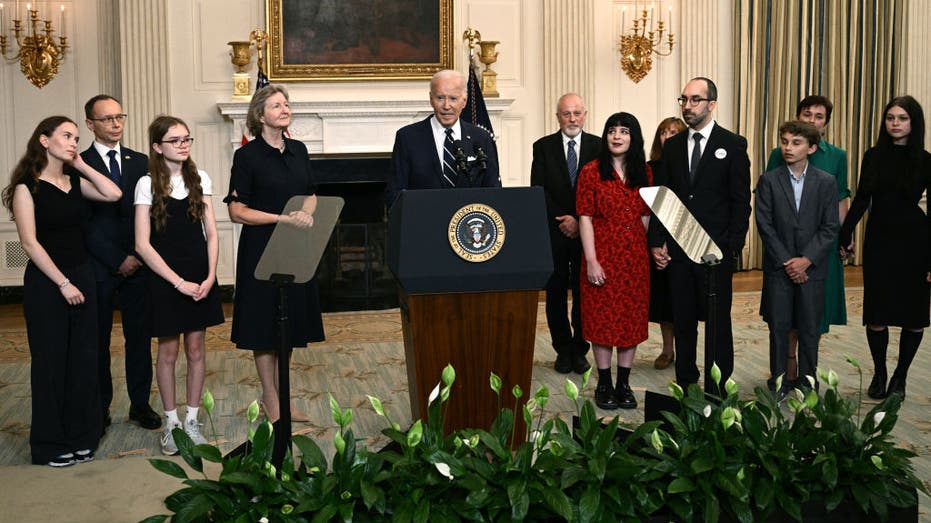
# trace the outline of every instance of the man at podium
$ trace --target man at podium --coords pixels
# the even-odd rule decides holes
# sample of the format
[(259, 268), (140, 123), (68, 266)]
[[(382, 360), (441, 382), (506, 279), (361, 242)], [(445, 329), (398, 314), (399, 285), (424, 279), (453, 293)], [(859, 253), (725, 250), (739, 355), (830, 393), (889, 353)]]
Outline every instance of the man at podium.
[(430, 83), (430, 102), (435, 114), (419, 122), (405, 126), (397, 132), (392, 155), (391, 170), (386, 188), (386, 204), (390, 208), (403, 190), (481, 187), (501, 187), (496, 146), (490, 135), (484, 130), (460, 119), (460, 114), (465, 106), (467, 97), (465, 76), (461, 73), (453, 70), (441, 70), (433, 76)]

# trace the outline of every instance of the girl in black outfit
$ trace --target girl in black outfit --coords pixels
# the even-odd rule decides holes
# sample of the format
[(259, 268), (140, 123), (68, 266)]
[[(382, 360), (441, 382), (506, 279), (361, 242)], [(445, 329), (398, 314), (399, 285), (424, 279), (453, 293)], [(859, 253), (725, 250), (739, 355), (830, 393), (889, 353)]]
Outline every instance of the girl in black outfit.
[(15, 221), (20, 242), (30, 260), (25, 271), (23, 307), (31, 358), (32, 421), (30, 443), (33, 463), (61, 467), (92, 460), (102, 429), (96, 364), (97, 352), (96, 288), (94, 275), (84, 246), (85, 198), (100, 201), (118, 201), (122, 192), (112, 181), (87, 165), (77, 151), (78, 127), (65, 116), (52, 116), (40, 122), (27, 144), (26, 152), (13, 170), (10, 183), (3, 192), (2, 199)]
[[(874, 375), (868, 389), (868, 395), (878, 400), (894, 393), (905, 396), (907, 371), (920, 345), (924, 327), (929, 326), (929, 305), (931, 301), (931, 250), (928, 245), (931, 227), (927, 213), (918, 206), (925, 189), (931, 194), (931, 154), (924, 150), (925, 123), (922, 108), (912, 96), (896, 97), (886, 106), (877, 144), (866, 152), (863, 158), (857, 192), (840, 234), (841, 256), (847, 256), (853, 249), (852, 233), (865, 211), (870, 208), (870, 216), (866, 227), (863, 264), (864, 300), (863, 318), (868, 343), (874, 364)], [(898, 363), (887, 386), (886, 354), (889, 338), (888, 325), (902, 327)]]
[(200, 431), (197, 415), (205, 378), (205, 328), (224, 322), (216, 279), (218, 252), (218, 238), (211, 198), (213, 184), (205, 171), (199, 171), (189, 155), (193, 141), (186, 124), (180, 119), (169, 116), (159, 116), (149, 126), (149, 175), (140, 178), (135, 191), (135, 248), (149, 268), (161, 278), (149, 278), (150, 334), (158, 338), (156, 374), (160, 394), (167, 419), (161, 442), (162, 452), (169, 456), (178, 452), (172, 433), (172, 429), (183, 427), (177, 412), (175, 388), (175, 365), (179, 351), (180, 335), (184, 334), (184, 347), (188, 366), (186, 416), (183, 429), (195, 444), (207, 443)]

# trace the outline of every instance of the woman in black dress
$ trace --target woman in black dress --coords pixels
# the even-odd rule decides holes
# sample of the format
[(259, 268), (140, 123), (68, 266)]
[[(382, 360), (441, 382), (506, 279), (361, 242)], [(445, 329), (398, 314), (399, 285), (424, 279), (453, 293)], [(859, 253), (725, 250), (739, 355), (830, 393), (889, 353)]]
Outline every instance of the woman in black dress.
[(78, 130), (73, 121), (63, 116), (52, 116), (40, 122), (27, 144), (26, 152), (14, 168), (10, 183), (3, 191), (2, 199), (15, 221), (20, 242), (29, 259), (25, 272), (23, 307), (31, 358), (32, 417), (30, 443), (33, 463), (61, 467), (92, 460), (102, 429), (96, 362), (97, 350), (96, 288), (94, 275), (84, 245), (84, 227), (87, 208), (85, 198), (100, 201), (117, 201), (121, 196), (121, 190), (105, 176), (88, 166), (77, 152)]
[[(277, 294), (272, 283), (255, 279), (254, 271), (276, 225), (280, 223), (298, 227), (310, 227), (317, 200), (307, 149), (303, 143), (286, 137), (285, 132), (292, 120), (287, 91), (280, 85), (272, 84), (256, 91), (252, 99), (247, 116), (247, 126), (254, 139), (235, 152), (228, 195), (224, 201), (228, 206), (231, 220), (243, 225), (239, 241), (232, 332), (231, 339), (239, 348), (253, 351), (256, 366), (262, 386), (262, 400), (267, 417), (272, 421), (279, 418), (278, 391), (278, 359), (275, 339)], [(306, 284), (289, 286), (287, 296), (289, 310), (291, 347), (304, 347), (307, 343), (325, 340), (316, 281), (314, 277)], [(295, 195), (306, 195), (301, 210), (282, 214), (287, 201)], [(308, 421), (307, 416), (291, 405), (292, 421)]]
[[(870, 208), (870, 216), (866, 226), (863, 266), (864, 292), (863, 318), (869, 347), (874, 364), (874, 374), (867, 395), (878, 400), (894, 392), (904, 398), (908, 369), (920, 345), (924, 327), (929, 326), (929, 307), (931, 303), (931, 250), (928, 243), (931, 230), (928, 214), (919, 207), (923, 191), (931, 192), (931, 154), (924, 150), (925, 126), (922, 108), (912, 96), (901, 96), (894, 99), (886, 106), (877, 144), (864, 154), (857, 191), (840, 233), (841, 257), (853, 252), (852, 232), (866, 210)], [(886, 357), (890, 325), (901, 327), (899, 355), (897, 365), (887, 385)]]
[[(654, 360), (654, 369), (664, 369), (670, 366), (675, 360), (671, 296), (668, 280), (668, 271), (658, 269), (651, 262), (650, 267), (650, 296), (649, 321), (659, 324), (663, 343), (661, 354)], [(665, 185), (665, 180), (658, 179), (656, 174), (661, 173), (660, 167), (663, 145), (667, 139), (687, 129), (686, 124), (679, 117), (668, 117), (661, 121), (656, 130), (653, 141), (648, 162), (654, 176), (653, 185)]]
[[(189, 156), (193, 139), (186, 124), (179, 118), (159, 115), (149, 126), (149, 175), (140, 178), (135, 189), (135, 249), (145, 263), (159, 278), (149, 278), (150, 335), (158, 338), (156, 377), (166, 417), (165, 430), (161, 439), (162, 452), (169, 456), (179, 452), (171, 431), (181, 426), (195, 444), (206, 443), (198, 424), (197, 417), (205, 376), (205, 328), (224, 322), (216, 279), (218, 252), (218, 238), (211, 197), (212, 183), (206, 172), (199, 170)], [(187, 403), (186, 418), (182, 426), (177, 412), (175, 386), (175, 364), (178, 357), (181, 333), (184, 335), (184, 346), (188, 369), (186, 381)]]

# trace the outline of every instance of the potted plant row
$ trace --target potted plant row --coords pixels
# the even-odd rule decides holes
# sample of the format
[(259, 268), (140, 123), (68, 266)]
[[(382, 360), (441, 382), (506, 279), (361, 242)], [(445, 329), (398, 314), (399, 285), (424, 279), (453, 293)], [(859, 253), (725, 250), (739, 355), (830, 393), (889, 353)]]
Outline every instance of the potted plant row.
[[(376, 398), (368, 396), (373, 410), (386, 420), (385, 434), (393, 443), (381, 451), (369, 450), (352, 434), (352, 410), (342, 409), (331, 395), (329, 401), (336, 430), (331, 461), (311, 438), (299, 434), (291, 438), (297, 457), (288, 452), (279, 469), (271, 465), (272, 427), (266, 420), (249, 429), (249, 444), (245, 454), (225, 457), (211, 445), (194, 445), (180, 428), (173, 432), (183, 461), (201, 477), (191, 477), (174, 460), (150, 459), (155, 469), (183, 480), (184, 486), (164, 500), (171, 514), (148, 517), (144, 522), (305, 522), (350, 521), (360, 522), (665, 521), (917, 521), (917, 491), (927, 492), (909, 462), (915, 453), (895, 445), (891, 432), (902, 400), (894, 394), (861, 417), (859, 396), (855, 402), (839, 394), (836, 372), (818, 370), (824, 394), (811, 387), (780, 402), (765, 388), (756, 388), (753, 399), (740, 399), (736, 384), (729, 380), (720, 395), (710, 398), (694, 385), (686, 391), (670, 383), (670, 391), (680, 404), (679, 412), (663, 412), (666, 431), (657, 420), (634, 426), (623, 425), (616, 419), (599, 419), (591, 402), (581, 397), (579, 388), (568, 379), (563, 391), (575, 405), (578, 422), (575, 432), (558, 416), (545, 414), (550, 392), (543, 386), (527, 399), (517, 386), (511, 392), (519, 409), (502, 409), (490, 428), (465, 429), (444, 435), (443, 424), (456, 371), (448, 366), (430, 397), (427, 417), (402, 430)], [(204, 472), (204, 460), (222, 465), (218, 478), (210, 479)], [(501, 399), (502, 381), (492, 373), (489, 385)], [(258, 422), (258, 404), (253, 404), (246, 412), (251, 425)], [(514, 416), (522, 416), (528, 433), (517, 434)], [(210, 416), (214, 402), (207, 391), (203, 403)], [(618, 429), (630, 431), (626, 438), (616, 438)], [(583, 391), (590, 380), (587, 372), (582, 379)], [(847, 358), (862, 376), (859, 364)]]

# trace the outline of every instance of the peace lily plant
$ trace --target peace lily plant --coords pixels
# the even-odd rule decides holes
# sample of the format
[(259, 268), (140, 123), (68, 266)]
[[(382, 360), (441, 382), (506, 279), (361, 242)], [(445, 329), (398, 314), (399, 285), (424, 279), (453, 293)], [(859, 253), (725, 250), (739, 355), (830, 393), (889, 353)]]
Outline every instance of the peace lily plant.
[[(183, 461), (200, 476), (192, 477), (173, 460), (151, 459), (154, 468), (182, 480), (185, 486), (164, 500), (171, 515), (152, 516), (144, 522), (174, 521), (295, 522), (355, 521), (363, 522), (564, 521), (762, 521), (778, 516), (799, 520), (813, 506), (828, 513), (849, 502), (866, 517), (886, 520), (895, 508), (917, 504), (916, 489), (925, 491), (911, 468), (912, 452), (895, 446), (891, 434), (901, 401), (895, 394), (869, 411), (861, 421), (859, 397), (855, 403), (839, 395), (837, 373), (819, 370), (819, 379), (826, 389), (821, 397), (813, 388), (779, 403), (766, 388), (757, 388), (751, 400), (740, 400), (736, 384), (729, 380), (720, 395), (708, 397), (695, 385), (686, 391), (671, 383), (670, 391), (680, 403), (680, 413), (662, 413), (672, 431), (663, 430), (659, 421), (624, 427), (617, 419), (599, 419), (590, 400), (582, 399), (575, 383), (567, 380), (563, 391), (575, 406), (578, 423), (574, 433), (563, 419), (545, 413), (550, 391), (543, 386), (524, 402), (520, 387), (510, 390), (518, 409), (503, 408), (488, 429), (470, 428), (444, 435), (442, 428), (456, 371), (448, 366), (429, 398), (428, 416), (404, 430), (387, 412), (378, 398), (367, 396), (373, 410), (387, 422), (382, 432), (392, 441), (384, 450), (370, 450), (359, 444), (351, 428), (353, 413), (329, 397), (332, 417), (338, 428), (333, 438), (335, 452), (330, 462), (315, 441), (301, 434), (291, 438), (299, 460), (288, 451), (279, 470), (271, 464), (273, 425), (258, 421), (258, 405), (254, 401), (248, 410), (250, 446), (244, 455), (224, 458), (213, 445), (194, 445), (180, 428), (173, 432)], [(204, 474), (204, 460), (223, 466), (216, 480)], [(489, 384), (501, 402), (502, 380), (492, 373)], [(208, 390), (203, 402), (209, 418), (215, 405)], [(523, 417), (526, 433), (515, 430), (515, 416)], [(588, 372), (582, 377), (582, 391), (589, 383)], [(714, 367), (711, 376), (720, 382), (720, 371)], [(847, 358), (862, 376), (859, 364)]]

